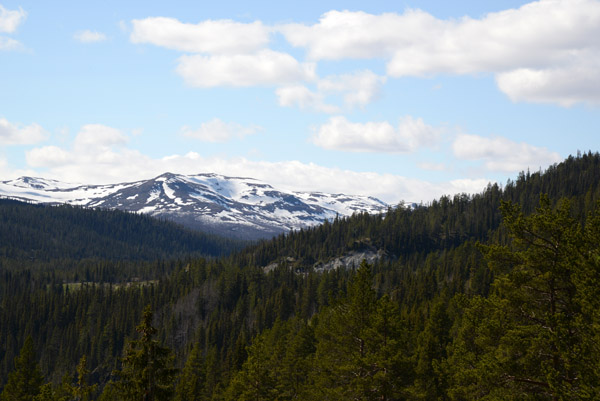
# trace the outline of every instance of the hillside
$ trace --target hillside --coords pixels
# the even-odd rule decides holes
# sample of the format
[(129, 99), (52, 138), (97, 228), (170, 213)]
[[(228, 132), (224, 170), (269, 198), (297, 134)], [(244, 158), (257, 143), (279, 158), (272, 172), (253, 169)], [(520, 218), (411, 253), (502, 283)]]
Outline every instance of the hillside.
[(87, 259), (110, 260), (148, 261), (195, 255), (212, 257), (224, 255), (239, 247), (238, 243), (215, 236), (192, 231), (172, 223), (147, 216), (119, 211), (99, 210), (65, 205), (57, 206), (36, 205), (12, 200), (0, 199), (0, 257), (6, 261), (25, 262), (30, 266), (55, 260), (70, 260), (74, 261)]
[(451, 197), (445, 196), (428, 204), (409, 208), (401, 206), (387, 211), (386, 215), (357, 214), (315, 227), (283, 235), (272, 241), (264, 241), (237, 254), (236, 263), (265, 266), (271, 263), (290, 258), (294, 260), (296, 265), (304, 269), (357, 250), (369, 249), (384, 252), (391, 258), (399, 258), (403, 262), (417, 255), (452, 249), (470, 241), (487, 241), (498, 238), (502, 216), (499, 209), (502, 201), (511, 201), (519, 204), (525, 213), (532, 213), (538, 204), (541, 194), (547, 194), (555, 205), (560, 198), (573, 198), (573, 213), (581, 219), (594, 207), (596, 201), (600, 200), (600, 154), (591, 152), (577, 157), (572, 156), (560, 163), (549, 167), (546, 171), (520, 173), (516, 180), (509, 180), (504, 187), (495, 184), (487, 186), (482, 193), (471, 195), (464, 194)]

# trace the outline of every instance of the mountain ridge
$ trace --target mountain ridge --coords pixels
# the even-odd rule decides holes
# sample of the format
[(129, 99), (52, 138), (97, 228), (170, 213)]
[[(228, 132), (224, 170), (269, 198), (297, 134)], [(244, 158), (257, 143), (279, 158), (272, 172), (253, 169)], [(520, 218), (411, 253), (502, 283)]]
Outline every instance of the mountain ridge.
[(230, 237), (249, 239), (267, 238), (290, 231), (314, 226), (338, 216), (349, 216), (356, 212), (379, 213), (384, 212), (391, 206), (374, 197), (316, 192), (305, 192), (280, 190), (260, 180), (244, 177), (229, 177), (212, 173), (205, 173), (190, 175), (176, 174), (167, 172), (151, 179), (124, 183), (95, 185), (71, 184), (55, 180), (36, 177), (21, 177), (14, 180), (0, 181), (0, 197), (45, 204), (68, 204), (93, 208), (114, 209), (145, 214), (174, 221), (187, 227)]

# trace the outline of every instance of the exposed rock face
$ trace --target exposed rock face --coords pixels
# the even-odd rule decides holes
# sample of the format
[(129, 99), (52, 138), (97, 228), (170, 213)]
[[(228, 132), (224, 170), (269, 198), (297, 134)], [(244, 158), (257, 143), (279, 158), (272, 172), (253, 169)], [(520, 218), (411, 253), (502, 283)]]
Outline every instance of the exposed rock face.
[(362, 251), (355, 251), (341, 257), (336, 258), (325, 263), (319, 263), (314, 266), (314, 270), (317, 272), (321, 272), (334, 269), (342, 268), (351, 269), (358, 268), (364, 259), (368, 264), (374, 264), (382, 260), (389, 259), (389, 256), (382, 250), (377, 251), (373, 250), (364, 250)]

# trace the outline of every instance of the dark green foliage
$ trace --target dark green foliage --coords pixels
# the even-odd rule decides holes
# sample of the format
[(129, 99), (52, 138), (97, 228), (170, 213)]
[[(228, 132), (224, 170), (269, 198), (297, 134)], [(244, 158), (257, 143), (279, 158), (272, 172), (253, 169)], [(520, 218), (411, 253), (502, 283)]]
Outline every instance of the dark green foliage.
[(157, 331), (152, 325), (153, 312), (149, 304), (144, 310), (142, 322), (135, 328), (141, 337), (136, 340), (132, 340), (127, 344), (124, 357), (122, 359), (122, 368), (114, 373), (119, 380), (114, 384), (120, 399), (135, 401), (139, 400), (156, 401), (171, 399), (174, 391), (173, 386), (177, 371), (173, 366), (173, 356), (171, 350), (162, 346), (154, 338)]
[[(598, 271), (589, 258), (597, 251), (598, 244), (586, 240), (580, 225), (571, 215), (571, 203), (563, 200), (556, 209), (552, 209), (548, 197), (542, 197), (536, 213), (526, 217), (514, 204), (503, 204), (505, 223), (514, 241), (509, 245), (484, 247), (496, 275), (492, 295), (487, 299), (475, 298), (468, 301), (448, 366), (452, 374), (454, 385), (450, 392), (455, 399), (468, 399), (467, 389), (485, 399), (543, 400), (586, 399), (598, 394), (597, 366), (600, 355), (598, 347), (592, 339), (597, 338), (598, 328), (594, 326), (594, 311), (585, 307), (580, 300), (600, 297), (600, 288), (586, 286), (576, 278), (583, 276), (597, 276)], [(588, 219), (588, 232), (596, 230), (597, 221)]]
[(184, 368), (183, 368), (176, 391), (176, 401), (190, 401), (201, 400), (207, 396), (205, 389), (206, 375), (206, 368), (204, 359), (202, 355), (202, 349), (200, 343), (195, 343), (189, 355)]
[(0, 396), (0, 401), (32, 401), (40, 392), (41, 387), (43, 383), (43, 378), (37, 363), (37, 358), (35, 354), (32, 337), (27, 337), (22, 348), (14, 363), (15, 369), (8, 375), (8, 379), (4, 388)]
[(35, 205), (0, 198), (0, 259), (13, 261), (14, 265), (21, 266), (25, 263), (43, 265), (53, 260), (72, 261), (87, 259), (120, 260), (152, 260), (170, 258), (186, 255), (222, 256), (239, 247), (239, 243), (218, 237), (189, 230), (170, 222), (162, 221), (145, 215), (129, 213), (123, 211), (88, 209), (64, 205), (58, 206)]
[(412, 369), (407, 362), (407, 345), (404, 340), (405, 329), (395, 304), (386, 295), (378, 300), (372, 285), (373, 279), (370, 266), (363, 261), (352, 281), (347, 296), (339, 300), (321, 312), (315, 332), (317, 345), (314, 361), (313, 380), (315, 384), (310, 391), (314, 399), (390, 400), (402, 396), (409, 379), (412, 375)]
[(87, 360), (86, 356), (82, 356), (77, 367), (77, 380), (75, 386), (72, 387), (72, 394), (76, 401), (87, 401), (91, 400), (91, 396), (96, 391), (97, 385), (89, 385), (89, 378), (90, 372), (87, 367)]

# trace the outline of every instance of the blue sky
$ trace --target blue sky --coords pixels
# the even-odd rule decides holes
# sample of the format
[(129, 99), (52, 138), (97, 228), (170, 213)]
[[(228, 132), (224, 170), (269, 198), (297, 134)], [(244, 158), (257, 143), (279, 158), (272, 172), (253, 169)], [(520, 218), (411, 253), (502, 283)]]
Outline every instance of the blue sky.
[(504, 183), (524, 170), (538, 171), (578, 151), (599, 150), (597, 128), (600, 124), (600, 2), (588, 0), (505, 1), (499, 2), (463, 1), (374, 1), (242, 2), (114, 1), (92, 2), (58, 1), (0, 1), (0, 181), (30, 175), (84, 183), (110, 183), (150, 178), (167, 171), (188, 174), (211, 172), (257, 178), (281, 188), (372, 195), (388, 202), (427, 201), (445, 194), (480, 192), (488, 182)]

